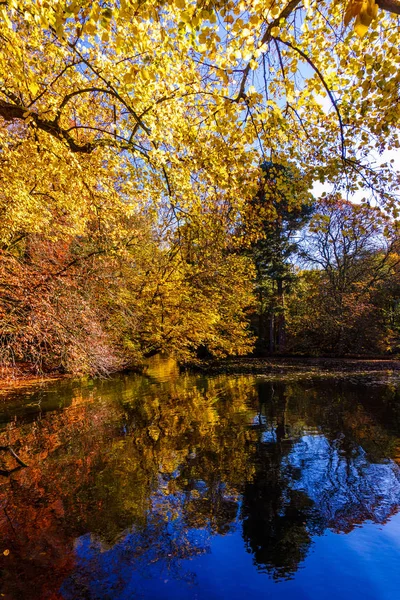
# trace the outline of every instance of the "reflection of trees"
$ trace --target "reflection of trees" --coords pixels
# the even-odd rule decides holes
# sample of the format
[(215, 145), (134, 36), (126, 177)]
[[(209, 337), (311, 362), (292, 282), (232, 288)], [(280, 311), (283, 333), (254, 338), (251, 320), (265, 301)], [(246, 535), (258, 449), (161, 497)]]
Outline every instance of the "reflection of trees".
[[(26, 419), (9, 420), (0, 432), (0, 445), (12, 444), (31, 467), (14, 473), (9, 479), (0, 479), (0, 534), (10, 556), (0, 555), (4, 590), (13, 598), (54, 598), (63, 580), (65, 597), (89, 597), (95, 580), (107, 588), (106, 573), (112, 571), (115, 585), (122, 586), (132, 568), (149, 575), (162, 566), (173, 577), (187, 580), (191, 575), (181, 567), (182, 560), (206, 552), (213, 534), (223, 535), (243, 519), (243, 538), (259, 569), (268, 571), (274, 578), (291, 577), (305, 558), (313, 537), (327, 528), (346, 532), (367, 519), (383, 523), (397, 508), (400, 491), (397, 466), (387, 458), (396, 455), (400, 440), (397, 436), (399, 420), (395, 388), (362, 388), (348, 384), (256, 382), (253, 377), (205, 377), (186, 375), (157, 378), (150, 370), (146, 377), (121, 377), (96, 384), (95, 389), (65, 383), (58, 388), (56, 404), (53, 395), (30, 396)], [(61, 412), (53, 409), (57, 403), (66, 407)], [(81, 538), (75, 550), (75, 538)]]
[(261, 570), (265, 570), (276, 578), (286, 578), (292, 575), (307, 555), (312, 535), (320, 531), (318, 514), (313, 503), (304, 491), (290, 489), (291, 479), (297, 475), (291, 470), (283, 467), (284, 460), (292, 450), (295, 440), (291, 437), (290, 424), (288, 417), (287, 397), (282, 386), (265, 383), (259, 385), (260, 411), (255, 425), (261, 433), (254, 458), (257, 466), (255, 476), (245, 487), (242, 506), (243, 534), (248, 550), (253, 553), (255, 563)]
[(354, 451), (351, 456), (342, 454), (338, 444), (321, 437), (303, 437), (287, 461), (293, 468), (302, 470), (298, 480), (291, 482), (291, 489), (304, 489), (317, 507), (324, 528), (347, 533), (353, 530), (355, 526), (369, 520), (378, 523), (384, 523), (398, 508), (400, 497), (400, 476), (398, 466), (391, 463), (374, 464), (369, 462), (364, 451), (360, 448)]
[[(73, 540), (89, 531), (98, 539), (102, 549), (122, 547), (125, 560), (138, 562), (138, 555), (145, 557), (156, 550), (161, 561), (164, 553), (170, 562), (204, 551), (204, 543), (196, 544), (189, 535), (192, 527), (204, 528), (208, 534), (226, 531), (236, 517), (239, 488), (247, 477), (251, 432), (246, 428), (251, 414), (246, 402), (253, 393), (252, 378), (226, 383), (219, 377), (209, 382), (186, 376), (178, 380), (156, 384), (145, 378), (122, 378), (99, 384), (95, 390), (96, 402), (89, 390), (65, 389), (68, 407), (62, 412), (40, 412), (36, 421), (10, 423), (0, 435), (0, 443), (17, 445), (31, 467), (1, 482), (0, 500), (7, 510), (0, 515), (0, 531), (4, 545), (10, 549), (4, 585), (12, 591), (12, 598), (49, 598), (74, 565)], [(125, 545), (121, 539), (131, 527), (140, 544)], [(21, 571), (29, 574), (29, 578), (16, 576)]]
[[(348, 532), (366, 520), (383, 523), (398, 509), (400, 494), (400, 476), (398, 467), (387, 459), (398, 446), (398, 439), (390, 429), (392, 403), (388, 402), (388, 411), (382, 412), (382, 390), (370, 390), (370, 406), (374, 406), (373, 396), (380, 400), (380, 419), (375, 422), (371, 413), (361, 402), (356, 386), (334, 385), (330, 392), (324, 383), (317, 385), (266, 383), (258, 385), (260, 408), (255, 424), (260, 432), (255, 458), (256, 475), (245, 487), (242, 512), (244, 537), (248, 550), (253, 553), (256, 565), (278, 579), (291, 577), (306, 556), (313, 536), (329, 528), (335, 531)], [(365, 387), (360, 393), (365, 395)]]

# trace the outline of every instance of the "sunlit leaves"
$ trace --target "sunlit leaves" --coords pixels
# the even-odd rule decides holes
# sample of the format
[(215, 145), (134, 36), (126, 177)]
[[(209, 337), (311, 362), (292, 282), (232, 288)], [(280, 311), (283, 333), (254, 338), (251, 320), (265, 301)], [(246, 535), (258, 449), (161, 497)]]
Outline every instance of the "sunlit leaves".
[[(211, 6), (188, 0), (105, 3), (82, 0), (42, 2), (11, 0), (1, 6), (0, 80), (1, 242), (14, 258), (24, 253), (35, 235), (45, 257), (37, 275), (21, 270), (21, 281), (46, 279), (45, 268), (54, 273), (93, 248), (107, 256), (97, 276), (105, 288), (114, 290), (118, 310), (108, 312), (113, 302), (104, 290), (97, 292), (105, 312), (124, 332), (120, 343), (136, 357), (153, 347), (178, 349), (179, 338), (183, 356), (205, 343), (217, 353), (248, 349), (248, 337), (243, 328), (245, 307), (248, 302), (246, 265), (234, 255), (245, 205), (255, 196), (260, 163), (267, 158), (285, 164), (289, 160), (301, 170), (307, 183), (318, 180), (350, 195), (362, 189), (369, 198), (396, 214), (398, 175), (392, 162), (379, 167), (379, 153), (399, 148), (399, 80), (398, 25), (391, 17), (377, 20), (374, 0), (345, 6), (342, 2), (297, 2), (223, 1)], [(355, 19), (359, 37), (342, 25)], [(131, 220), (140, 218), (144, 233), (134, 245), (139, 229)], [(53, 245), (63, 240), (66, 247), (53, 257)], [(79, 263), (71, 279), (83, 277)], [(104, 284), (118, 279), (116, 287)], [(194, 252), (194, 262), (184, 257)], [(300, 202), (294, 193), (291, 203)]]
[(344, 18), (344, 23), (346, 27), (354, 17), (355, 18), (354, 29), (359, 37), (363, 37), (367, 32), (369, 27), (372, 22), (378, 15), (378, 6), (375, 2), (375, 0), (350, 0), (347, 6)]

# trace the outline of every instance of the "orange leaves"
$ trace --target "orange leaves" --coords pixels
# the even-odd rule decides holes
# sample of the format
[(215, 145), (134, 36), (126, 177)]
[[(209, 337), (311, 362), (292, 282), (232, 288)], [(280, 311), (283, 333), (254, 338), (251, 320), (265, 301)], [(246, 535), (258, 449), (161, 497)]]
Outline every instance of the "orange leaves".
[(355, 19), (354, 29), (359, 37), (363, 37), (366, 33), (373, 20), (377, 17), (378, 11), (378, 6), (374, 0), (350, 0), (347, 5), (347, 6), (344, 18), (344, 25), (347, 26), (354, 17)]

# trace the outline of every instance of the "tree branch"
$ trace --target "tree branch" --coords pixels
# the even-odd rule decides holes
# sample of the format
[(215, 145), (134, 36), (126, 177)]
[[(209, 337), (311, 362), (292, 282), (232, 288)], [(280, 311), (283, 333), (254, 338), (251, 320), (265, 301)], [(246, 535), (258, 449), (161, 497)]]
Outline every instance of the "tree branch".
[[(261, 46), (269, 42), (271, 38), (271, 32), (272, 28), (279, 25), (281, 19), (287, 19), (290, 15), (296, 8), (300, 4), (301, 0), (291, 0), (288, 5), (284, 8), (278, 17), (270, 23), (269, 23), (265, 32), (261, 40), (260, 45)], [(238, 102), (241, 98), (245, 98), (245, 87), (246, 83), (250, 70), (250, 60), (243, 72), (243, 76), (240, 85), (239, 91), (235, 101)], [(254, 56), (251, 57), (254, 59)]]
[(43, 119), (36, 113), (31, 111), (22, 105), (10, 103), (0, 99), (0, 117), (7, 121), (12, 121), (17, 119), (24, 120), (29, 116), (39, 129), (62, 141), (66, 142), (72, 152), (83, 153), (90, 154), (98, 144), (92, 142), (88, 142), (84, 144), (78, 144), (69, 133), (58, 124), (57, 120), (47, 120)]
[(400, 2), (397, 0), (376, 0), (376, 4), (382, 9), (391, 13), (394, 14), (400, 15)]
[(340, 131), (341, 151), (342, 159), (345, 160), (346, 154), (345, 144), (344, 137), (344, 129), (342, 117), (335, 99), (321, 72), (311, 59), (299, 48), (293, 45), (289, 42), (285, 41), (278, 37), (274, 38), (276, 40), (297, 52), (308, 63), (318, 76), (324, 87), (329, 97), (337, 115), (339, 123)]

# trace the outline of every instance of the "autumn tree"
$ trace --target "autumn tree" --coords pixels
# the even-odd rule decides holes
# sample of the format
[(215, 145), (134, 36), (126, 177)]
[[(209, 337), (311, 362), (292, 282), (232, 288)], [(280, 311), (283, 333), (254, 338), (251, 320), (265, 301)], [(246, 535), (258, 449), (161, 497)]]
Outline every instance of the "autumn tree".
[[(321, 199), (316, 213), (313, 217), (302, 245), (302, 256), (311, 271), (304, 274), (304, 282), (298, 287), (298, 299), (293, 302), (293, 322), (303, 313), (305, 320), (296, 322), (298, 340), (303, 336), (303, 344), (313, 338), (317, 348), (341, 354), (348, 351), (359, 352), (385, 350), (385, 326), (380, 309), (375, 300), (379, 290), (391, 285), (398, 276), (398, 225), (378, 208), (365, 205), (357, 205), (334, 196)], [(304, 308), (296, 307), (298, 303), (303, 303)]]
[[(204, 166), (204, 150), (207, 146), (207, 169), (211, 174), (214, 152), (224, 159), (231, 149), (243, 162), (242, 145), (256, 142), (275, 153), (289, 152), (291, 158), (314, 166), (316, 175), (339, 183), (345, 170), (349, 189), (365, 179), (374, 180), (374, 192), (389, 200), (379, 175), (384, 173), (372, 168), (367, 158), (370, 148), (398, 147), (397, 115), (397, 24), (394, 16), (400, 11), (397, 2), (385, 0), (366, 3), (298, 2), (222, 2), (212, 7), (182, 0), (166, 5), (155, 2), (111, 4), (76, 2), (70, 5), (53, 1), (42, 7), (33, 2), (8, 1), (2, 4), (3, 25), (1, 65), (3, 78), (0, 114), (9, 123), (26, 123), (42, 139), (53, 137), (79, 156), (106, 148), (135, 155), (138, 175), (142, 172), (157, 173), (165, 194), (190, 202), (189, 173)], [(218, 184), (222, 187), (224, 160), (213, 166), (220, 171)], [(357, 34), (344, 26), (355, 16)], [(330, 103), (331, 110), (325, 110), (322, 96)]]

